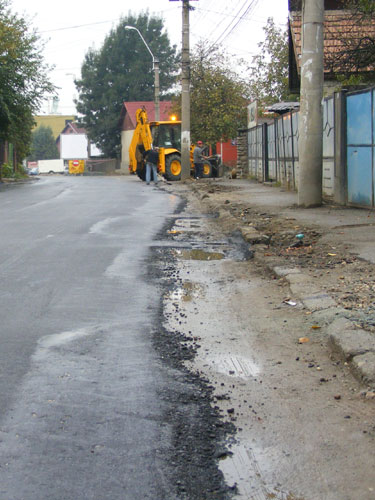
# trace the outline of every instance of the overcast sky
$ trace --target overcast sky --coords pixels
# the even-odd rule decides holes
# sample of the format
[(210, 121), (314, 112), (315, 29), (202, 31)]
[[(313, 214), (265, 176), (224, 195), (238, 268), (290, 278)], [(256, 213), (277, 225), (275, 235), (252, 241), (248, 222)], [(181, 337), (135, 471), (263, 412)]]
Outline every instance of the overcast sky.
[[(163, 18), (165, 28), (172, 43), (181, 48), (182, 15), (181, 10), (182, 1), (160, 0), (66, 0), (62, 1), (46, 0), (11, 0), (11, 10), (27, 17), (33, 26), (47, 42), (45, 52), (46, 63), (55, 65), (55, 70), (50, 74), (54, 84), (60, 87), (58, 112), (62, 114), (75, 113), (73, 98), (75, 94), (74, 77), (79, 77), (81, 65), (85, 54), (90, 47), (99, 49), (111, 28), (117, 25), (121, 17), (127, 15), (130, 11), (135, 14), (148, 10), (150, 14), (155, 14)], [(190, 43), (191, 47), (201, 39), (206, 39), (211, 43), (217, 43), (226, 48), (229, 53), (250, 60), (253, 54), (257, 52), (257, 45), (263, 38), (263, 27), (266, 23), (268, 17), (273, 17), (277, 24), (285, 25), (287, 18), (287, 0), (191, 0), (191, 5), (196, 9), (190, 13)], [(51, 105), (45, 104), (43, 112), (51, 111)]]

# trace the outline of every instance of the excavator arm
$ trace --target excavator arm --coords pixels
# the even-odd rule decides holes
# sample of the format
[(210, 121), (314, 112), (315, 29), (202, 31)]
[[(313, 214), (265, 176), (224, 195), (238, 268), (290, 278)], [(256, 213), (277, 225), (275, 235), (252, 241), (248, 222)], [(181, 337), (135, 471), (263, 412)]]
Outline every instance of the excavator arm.
[(133, 135), (131, 143), (129, 149), (129, 169), (131, 173), (138, 173), (143, 164), (143, 152), (151, 148), (152, 142), (152, 136), (149, 124), (146, 110), (144, 108), (136, 110), (136, 117), (137, 125)]

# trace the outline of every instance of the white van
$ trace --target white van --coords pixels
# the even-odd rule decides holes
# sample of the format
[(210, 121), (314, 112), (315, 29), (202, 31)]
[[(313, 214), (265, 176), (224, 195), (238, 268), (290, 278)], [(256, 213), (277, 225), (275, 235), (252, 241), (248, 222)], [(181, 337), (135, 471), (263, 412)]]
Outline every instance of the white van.
[(55, 159), (53, 160), (39, 160), (38, 163), (39, 173), (42, 174), (51, 174), (56, 173), (63, 174), (64, 172), (64, 160), (62, 159)]

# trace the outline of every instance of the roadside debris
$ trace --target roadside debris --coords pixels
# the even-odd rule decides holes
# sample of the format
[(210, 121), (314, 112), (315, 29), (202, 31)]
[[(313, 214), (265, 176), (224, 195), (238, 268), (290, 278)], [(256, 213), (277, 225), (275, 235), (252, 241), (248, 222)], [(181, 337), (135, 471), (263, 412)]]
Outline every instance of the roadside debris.
[(282, 302), (288, 305), (293, 306), (293, 307), (297, 305), (297, 302), (294, 301), (290, 299), (286, 299)]
[(311, 340), (307, 337), (301, 337), (298, 339), (298, 343), (300, 344), (307, 343)]

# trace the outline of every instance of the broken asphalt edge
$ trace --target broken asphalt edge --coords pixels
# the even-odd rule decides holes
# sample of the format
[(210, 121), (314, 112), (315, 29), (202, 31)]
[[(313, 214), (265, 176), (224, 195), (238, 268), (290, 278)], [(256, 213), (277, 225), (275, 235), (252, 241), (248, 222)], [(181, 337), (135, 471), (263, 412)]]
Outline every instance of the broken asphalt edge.
[[(298, 298), (304, 309), (310, 312), (323, 315), (325, 322), (323, 329), (328, 335), (328, 345), (334, 355), (339, 357), (349, 368), (355, 378), (369, 387), (375, 388), (375, 339), (370, 333), (357, 327), (353, 321), (344, 317), (345, 312), (329, 294), (318, 289), (309, 276), (303, 273), (301, 269), (297, 267), (289, 268), (275, 265), (265, 259), (252, 248), (256, 257), (272, 274), (287, 281), (294, 298)], [(213, 203), (206, 194), (202, 195), (194, 184), (190, 184), (190, 190), (211, 213), (216, 213), (219, 219), (233, 222), (233, 229), (239, 230), (245, 242), (251, 245), (265, 244), (264, 236), (253, 227), (242, 227), (234, 217), (221, 205)]]

